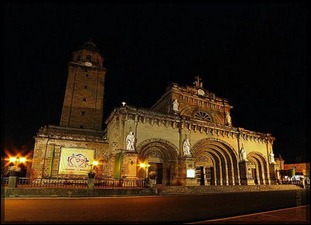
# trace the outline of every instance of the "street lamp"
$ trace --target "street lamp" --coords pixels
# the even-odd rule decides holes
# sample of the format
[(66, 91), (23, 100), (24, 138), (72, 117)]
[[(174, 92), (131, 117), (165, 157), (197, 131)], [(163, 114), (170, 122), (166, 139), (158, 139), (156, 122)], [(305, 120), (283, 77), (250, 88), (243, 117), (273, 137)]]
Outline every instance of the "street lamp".
[(9, 178), (8, 187), (11, 188), (16, 188), (17, 186), (17, 173), (21, 171), (21, 167), (18, 165), (26, 163), (27, 159), (24, 157), (18, 157), (14, 156), (16, 157), (10, 157), (8, 161), (9, 161), (9, 169), (8, 167), (9, 174)]
[(18, 165), (26, 163), (27, 159), (26, 157), (10, 157), (9, 160), (9, 175), (11, 176), (15, 176), (18, 174), (16, 173), (21, 171), (21, 167)]
[(92, 163), (94, 169), (95, 167), (96, 166), (100, 163), (98, 161), (93, 161)]

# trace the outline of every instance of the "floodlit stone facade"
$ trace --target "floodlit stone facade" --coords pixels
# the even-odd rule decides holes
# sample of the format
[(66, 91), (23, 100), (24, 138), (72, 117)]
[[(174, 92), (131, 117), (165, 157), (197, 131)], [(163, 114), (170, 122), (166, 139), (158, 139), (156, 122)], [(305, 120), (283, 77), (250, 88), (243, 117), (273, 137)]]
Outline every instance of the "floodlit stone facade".
[[(125, 104), (113, 110), (105, 122), (106, 127), (103, 131), (99, 125), (102, 121), (102, 114), (103, 105), (96, 103), (103, 102), (105, 70), (102, 66), (103, 59), (93, 42), (87, 42), (82, 49), (74, 53), (73, 62), (69, 64), (69, 72), (62, 116), (60, 126), (47, 126), (39, 130), (36, 139), (33, 162), (33, 175), (39, 177), (81, 177), (86, 176), (86, 168), (95, 169), (91, 164), (95, 160), (100, 163), (95, 167), (98, 178), (125, 179), (154, 178), (154, 183), (165, 185), (197, 186), (202, 185), (240, 185), (275, 184), (275, 165), (273, 151), (273, 143), (275, 139), (270, 133), (259, 133), (235, 126), (230, 114), (232, 108), (227, 99), (221, 98), (204, 88), (201, 78), (197, 75), (193, 84), (185, 87), (174, 83), (169, 85), (163, 95), (150, 109), (136, 108)], [(100, 62), (95, 65), (77, 61), (78, 55), (82, 57), (90, 55), (90, 51), (96, 53), (96, 59)], [(84, 79), (86, 73), (91, 79)]]

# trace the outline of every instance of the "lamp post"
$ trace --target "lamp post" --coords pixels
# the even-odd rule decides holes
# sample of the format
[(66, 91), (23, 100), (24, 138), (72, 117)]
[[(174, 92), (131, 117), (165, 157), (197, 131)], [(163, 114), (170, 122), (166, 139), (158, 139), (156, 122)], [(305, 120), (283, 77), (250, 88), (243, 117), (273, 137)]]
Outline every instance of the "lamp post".
[(16, 188), (17, 186), (17, 173), (21, 171), (21, 167), (18, 165), (26, 163), (27, 159), (24, 157), (10, 157), (9, 160), (9, 178), (8, 187), (11, 188)]

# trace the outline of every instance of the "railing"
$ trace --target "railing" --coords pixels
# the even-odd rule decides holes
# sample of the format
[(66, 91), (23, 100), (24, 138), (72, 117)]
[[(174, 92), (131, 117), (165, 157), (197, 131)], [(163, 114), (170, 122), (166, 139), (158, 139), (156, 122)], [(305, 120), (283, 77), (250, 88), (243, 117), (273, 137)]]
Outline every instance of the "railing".
[[(32, 188), (39, 187), (46, 188), (50, 187), (69, 188), (88, 188), (89, 180), (86, 178), (30, 178), (19, 177), (17, 180), (17, 188)], [(140, 179), (94, 179), (94, 184), (93, 188), (144, 188), (148, 186), (146, 180)], [(7, 186), (9, 182), (9, 177), (5, 177), (1, 179), (1, 186)]]

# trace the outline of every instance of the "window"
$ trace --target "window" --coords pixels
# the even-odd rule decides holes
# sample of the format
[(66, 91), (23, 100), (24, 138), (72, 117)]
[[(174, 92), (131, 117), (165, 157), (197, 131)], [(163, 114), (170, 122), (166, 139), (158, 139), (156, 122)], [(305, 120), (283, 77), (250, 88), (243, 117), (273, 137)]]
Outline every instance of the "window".
[(91, 55), (87, 55), (86, 60), (87, 61), (91, 61)]
[(81, 58), (79, 54), (77, 57), (77, 61), (80, 61), (80, 57)]
[(86, 85), (85, 84), (84, 89), (87, 89), (89, 87)]
[(84, 116), (85, 115), (85, 111), (81, 111), (81, 115)]
[(207, 122), (212, 122), (212, 118), (207, 112), (201, 111), (197, 111), (194, 115), (194, 116), (193, 118), (198, 120), (209, 121)]
[(89, 77), (89, 74), (85, 74), (86, 77)]
[(86, 98), (83, 98), (83, 102), (86, 102), (87, 101)]

